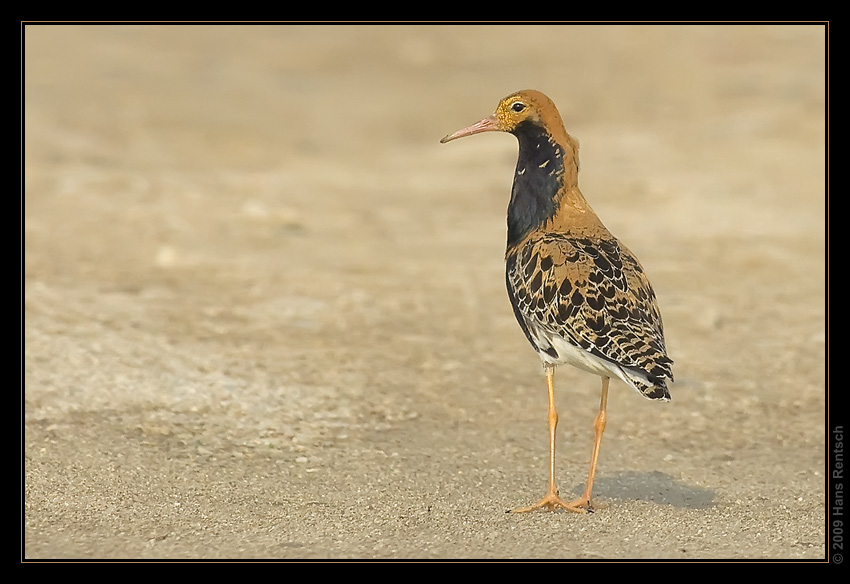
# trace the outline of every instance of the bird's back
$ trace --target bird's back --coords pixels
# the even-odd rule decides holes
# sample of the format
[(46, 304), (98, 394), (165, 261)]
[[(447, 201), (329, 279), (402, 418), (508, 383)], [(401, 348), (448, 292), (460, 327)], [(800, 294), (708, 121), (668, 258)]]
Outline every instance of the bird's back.
[(594, 237), (549, 230), (542, 226), (506, 253), (506, 277), (508, 292), (516, 317), (529, 340), (546, 363), (570, 364), (595, 373), (617, 376), (649, 399), (670, 399), (665, 378), (672, 379), (671, 360), (666, 354), (662, 320), (650, 282), (636, 257), (606, 230)]

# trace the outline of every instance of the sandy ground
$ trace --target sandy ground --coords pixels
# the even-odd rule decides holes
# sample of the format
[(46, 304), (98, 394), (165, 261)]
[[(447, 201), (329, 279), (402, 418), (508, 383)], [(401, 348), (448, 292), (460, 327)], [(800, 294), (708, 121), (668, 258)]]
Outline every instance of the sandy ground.
[[(825, 558), (825, 34), (820, 26), (28, 26), (25, 33), (23, 558), (50, 558), (393, 558), (483, 559), (758, 558)], [(516, 155), (516, 140), (494, 133), (440, 146), (439, 138), (490, 113), (502, 96), (521, 88), (543, 89), (559, 106), (568, 128), (582, 143), (581, 189), (611, 230), (640, 257), (657, 290), (676, 376), (670, 404), (652, 403), (614, 381), (595, 494), (609, 506), (592, 515), (504, 513), (542, 497), (547, 481), (546, 390), (541, 366), (515, 322), (503, 287), (505, 212)], [(558, 476), (562, 494), (579, 495), (585, 482), (600, 384), (597, 377), (562, 367), (555, 376), (560, 414)]]

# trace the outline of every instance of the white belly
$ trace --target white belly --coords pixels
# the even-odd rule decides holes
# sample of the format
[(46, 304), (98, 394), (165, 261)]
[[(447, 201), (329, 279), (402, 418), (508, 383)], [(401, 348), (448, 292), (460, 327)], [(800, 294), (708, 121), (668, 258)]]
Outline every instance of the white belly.
[(552, 346), (558, 354), (557, 358), (542, 350), (538, 352), (544, 363), (555, 365), (570, 365), (590, 373), (601, 376), (618, 378), (634, 389), (641, 392), (630, 378), (630, 375), (635, 375), (640, 381), (647, 382), (644, 376), (632, 372), (628, 373), (617, 364), (597, 356), (582, 348), (575, 345), (556, 334), (550, 332), (538, 326), (533, 326), (529, 329), (540, 347)]
[(544, 362), (556, 365), (567, 364), (597, 375), (609, 376), (620, 376), (620, 367), (610, 362), (595, 356), (588, 351), (576, 346), (557, 335), (550, 336), (546, 335), (545, 342), (554, 348), (560, 357), (556, 358), (544, 352), (539, 353)]

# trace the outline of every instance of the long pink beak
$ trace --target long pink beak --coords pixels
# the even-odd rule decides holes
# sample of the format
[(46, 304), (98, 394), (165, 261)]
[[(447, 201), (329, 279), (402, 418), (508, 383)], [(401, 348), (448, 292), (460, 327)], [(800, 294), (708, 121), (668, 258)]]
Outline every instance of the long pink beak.
[(498, 124), (497, 120), (491, 116), (480, 121), (468, 127), (446, 136), (440, 140), (441, 144), (455, 139), (471, 135), (489, 131), (498, 131), (501, 129)]

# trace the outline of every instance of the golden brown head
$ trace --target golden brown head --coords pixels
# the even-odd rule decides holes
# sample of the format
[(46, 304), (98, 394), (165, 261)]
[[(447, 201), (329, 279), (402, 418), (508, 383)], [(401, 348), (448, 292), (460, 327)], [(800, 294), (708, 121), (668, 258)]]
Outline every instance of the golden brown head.
[(446, 136), (440, 142), (444, 143), (458, 138), (489, 131), (501, 131), (513, 133), (524, 123), (530, 123), (541, 127), (551, 134), (565, 133), (560, 116), (553, 102), (544, 94), (535, 90), (523, 90), (514, 93), (502, 99), (492, 115), (468, 127)]

